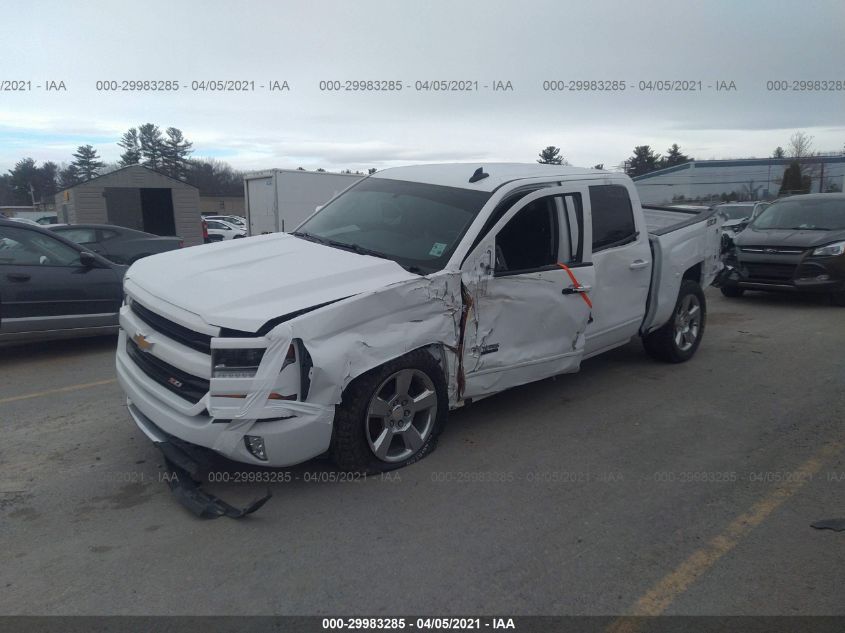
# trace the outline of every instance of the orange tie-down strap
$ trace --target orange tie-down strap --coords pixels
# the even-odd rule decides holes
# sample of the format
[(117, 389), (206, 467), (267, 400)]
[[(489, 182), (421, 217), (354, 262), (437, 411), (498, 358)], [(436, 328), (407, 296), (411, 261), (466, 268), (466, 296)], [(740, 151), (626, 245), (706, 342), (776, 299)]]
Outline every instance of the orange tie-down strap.
[[(573, 273), (569, 267), (562, 263), (558, 263), (557, 265), (566, 271), (571, 280), (573, 284), (576, 288), (580, 288), (582, 286), (578, 281)], [(588, 293), (579, 293), (583, 300), (584, 300), (588, 307), (592, 309), (593, 306), (591, 301), (587, 294)]]

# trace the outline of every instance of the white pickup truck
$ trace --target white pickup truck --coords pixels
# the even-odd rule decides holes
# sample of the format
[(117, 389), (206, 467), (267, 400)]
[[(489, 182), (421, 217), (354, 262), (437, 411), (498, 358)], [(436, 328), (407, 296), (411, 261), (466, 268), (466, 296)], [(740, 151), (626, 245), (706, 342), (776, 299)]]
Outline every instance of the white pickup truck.
[(154, 443), (206, 448), (243, 463), (272, 466), (289, 466), (328, 452), (342, 470), (380, 472), (415, 462), (431, 450), (450, 409), (530, 381), (577, 371), (583, 360), (641, 337), (648, 353), (667, 362), (684, 362), (695, 353), (704, 332), (706, 307), (702, 291), (720, 270), (720, 227), (716, 214), (641, 207), (633, 182), (623, 174), (548, 165), (497, 164), (485, 165), (447, 164), (388, 169), (356, 182), (311, 216), (294, 231), (172, 251), (136, 262), (127, 273), (116, 369), (134, 421)]

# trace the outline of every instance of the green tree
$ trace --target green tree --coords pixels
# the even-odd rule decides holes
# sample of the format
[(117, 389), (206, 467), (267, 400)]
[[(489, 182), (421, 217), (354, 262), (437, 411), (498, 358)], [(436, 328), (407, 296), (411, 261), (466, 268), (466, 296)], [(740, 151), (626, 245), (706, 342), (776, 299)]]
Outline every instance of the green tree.
[(597, 164), (592, 167), (592, 169), (599, 170), (604, 170), (604, 165), (602, 162), (601, 164)]
[(9, 173), (0, 175), (0, 205), (14, 205), (14, 194), (11, 183), (11, 177)]
[(667, 153), (662, 162), (663, 167), (669, 167), (686, 163), (692, 161), (693, 159), (682, 153), (677, 143), (673, 143), (667, 150)]
[(120, 167), (139, 164), (141, 159), (141, 151), (138, 130), (133, 127), (123, 134), (120, 141), (117, 144), (125, 150), (120, 157)]
[(810, 177), (803, 175), (800, 163), (794, 159), (787, 167), (784, 172), (781, 182), (779, 193), (781, 195), (789, 193), (805, 193), (809, 192), (810, 186)]
[(51, 200), (57, 189), (58, 166), (52, 162), (45, 162), (39, 167), (33, 158), (25, 158), (18, 161), (15, 166), (3, 179), (3, 186), (6, 191), (1, 197), (4, 204), (29, 205), (35, 203), (43, 203)]
[(97, 176), (104, 165), (93, 146), (86, 144), (78, 147), (76, 152), (72, 155), (74, 159), (73, 164), (77, 171), (78, 175), (83, 181), (92, 179)]
[(629, 176), (633, 177), (649, 173), (660, 168), (661, 155), (653, 153), (649, 145), (643, 145), (634, 147), (634, 153), (625, 163), (625, 171)]
[(51, 201), (58, 189), (58, 165), (51, 161), (46, 161), (38, 170), (38, 177), (36, 187), (41, 203)]
[(34, 188), (38, 177), (38, 169), (34, 159), (28, 157), (20, 160), (16, 163), (13, 169), (9, 171), (10, 179), (10, 187), (13, 204), (18, 205), (29, 205), (33, 203)]
[(138, 132), (142, 164), (154, 170), (160, 170), (162, 167), (162, 158), (164, 151), (164, 143), (160, 129), (155, 125), (151, 123), (146, 123), (138, 127)]
[(166, 131), (167, 137), (162, 146), (162, 169), (167, 175), (180, 180), (184, 180), (187, 175), (188, 165), (188, 160), (192, 151), (192, 143), (183, 137), (183, 133), (179, 129), (172, 127), (168, 127)]
[(326, 170), (322, 168), (319, 168), (315, 170), (318, 172), (325, 172)]
[(77, 168), (74, 164), (69, 164), (61, 167), (58, 172), (58, 187), (63, 190), (74, 186), (81, 181)]
[(377, 172), (377, 169), (375, 168), (369, 168), (368, 170), (368, 174), (371, 175)]
[(785, 153), (784, 149), (780, 146), (777, 146), (772, 154), (772, 158), (780, 159), (785, 157)]
[(186, 174), (186, 182), (198, 188), (201, 194), (212, 195), (227, 195), (238, 196), (243, 195), (243, 172), (235, 171), (228, 163), (215, 159), (188, 159)]
[(553, 146), (547, 146), (546, 148), (542, 149), (537, 160), (538, 163), (543, 164), (563, 165), (568, 164), (560, 154), (560, 148)]

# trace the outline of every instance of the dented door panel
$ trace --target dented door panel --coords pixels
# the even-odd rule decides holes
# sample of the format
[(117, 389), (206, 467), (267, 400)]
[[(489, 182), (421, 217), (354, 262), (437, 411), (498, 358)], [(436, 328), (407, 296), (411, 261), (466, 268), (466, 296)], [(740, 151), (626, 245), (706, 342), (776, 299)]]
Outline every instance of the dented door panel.
[[(514, 217), (529, 205), (541, 199), (578, 195), (580, 200), (587, 201), (586, 192), (570, 186), (547, 188), (525, 197), (504, 216), (466, 259), (463, 271), (465, 321), (462, 346), (462, 360), (465, 382), (463, 397), (470, 398), (498, 391), (553, 375), (578, 371), (584, 349), (584, 333), (592, 311), (588, 290), (595, 282), (593, 267), (589, 259), (589, 243), (583, 245), (583, 236), (589, 233), (589, 207), (579, 209), (582, 241), (580, 262), (555, 262), (536, 270), (496, 273), (497, 251), (496, 238)], [(562, 214), (558, 219), (559, 241), (557, 251), (571, 257), (568, 224)]]

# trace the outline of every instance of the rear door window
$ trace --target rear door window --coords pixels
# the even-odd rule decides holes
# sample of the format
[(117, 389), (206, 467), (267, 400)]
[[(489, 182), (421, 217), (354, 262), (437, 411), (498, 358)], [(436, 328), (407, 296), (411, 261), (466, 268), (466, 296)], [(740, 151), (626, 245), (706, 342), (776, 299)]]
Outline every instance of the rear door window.
[(58, 231), (58, 233), (63, 237), (72, 241), (78, 244), (85, 244), (94, 243), (97, 241), (95, 229), (83, 228), (75, 228)]
[(593, 253), (606, 249), (635, 241), (638, 235), (635, 226), (632, 204), (626, 187), (619, 185), (595, 185), (589, 187), (592, 217), (593, 236), (592, 245)]

